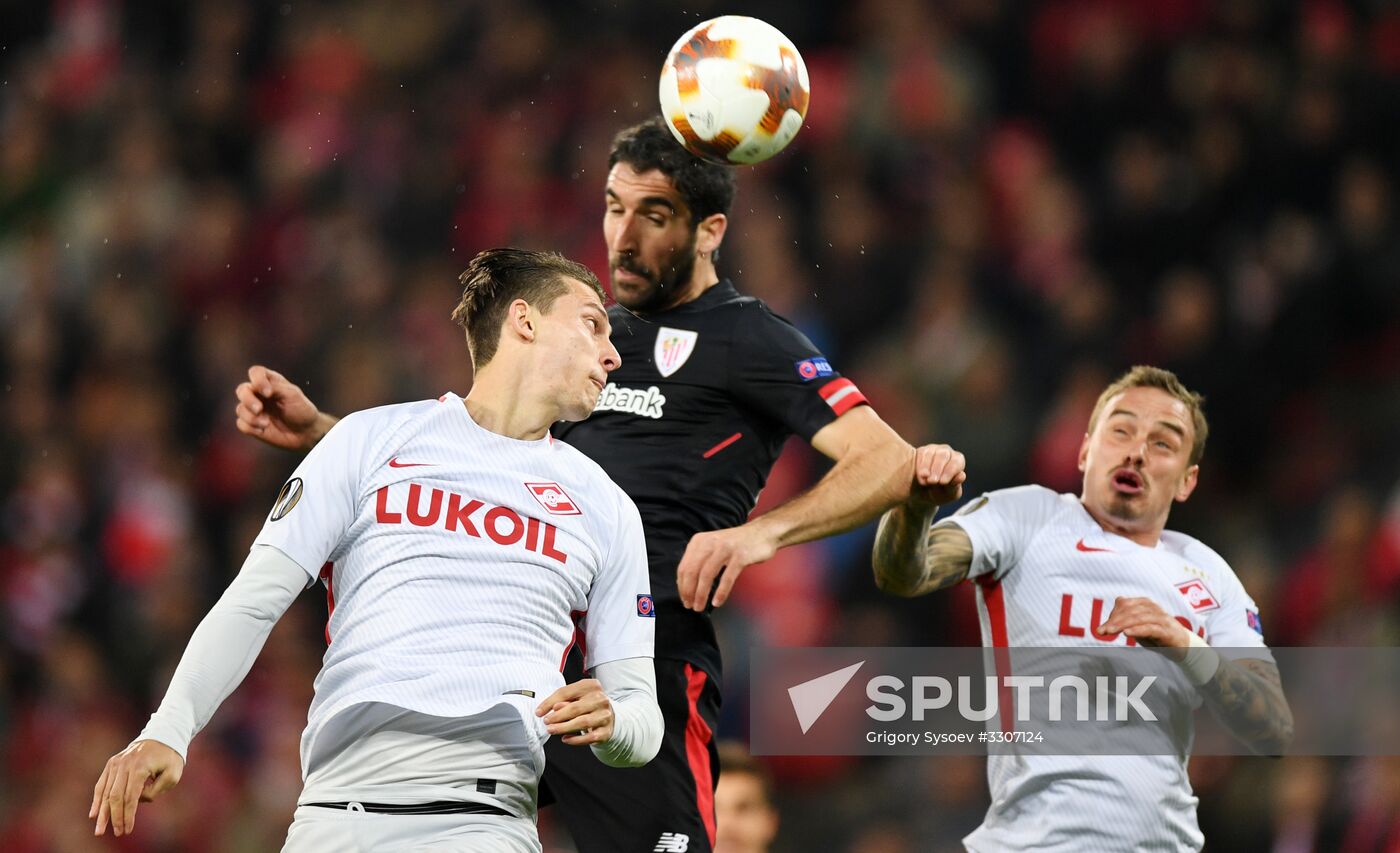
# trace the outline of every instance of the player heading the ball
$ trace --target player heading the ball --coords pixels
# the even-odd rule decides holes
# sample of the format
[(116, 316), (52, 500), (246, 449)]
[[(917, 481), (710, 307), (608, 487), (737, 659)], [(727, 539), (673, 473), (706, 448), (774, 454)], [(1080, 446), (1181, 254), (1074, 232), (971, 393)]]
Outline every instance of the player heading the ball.
[[(601, 762), (617, 767), (642, 766), (659, 751), (662, 732), (653, 665), (655, 624), (641, 522), (636, 506), (595, 463), (548, 433), (552, 423), (586, 418), (620, 357), (612, 342), (601, 286), (587, 269), (558, 255), (499, 248), (477, 255), (462, 277), (463, 295), (452, 318), (464, 326), (476, 377), (470, 394), (359, 411), (341, 420), (307, 456), (284, 486), (240, 573), (192, 636), (161, 705), (136, 741), (108, 761), (95, 788), (91, 811), (99, 835), (110, 824), (117, 836), (132, 831), (138, 803), (171, 789), (183, 773), (189, 742), (244, 677), (272, 627), (299, 593), (320, 580), (331, 606), (325, 652), (301, 745), (304, 786), (284, 850), (313, 851), (487, 843), (493, 850), (540, 851), (535, 815), (546, 740), (557, 735), (568, 746), (588, 746)], [(578, 628), (586, 639), (586, 678), (566, 685), (560, 668)]]

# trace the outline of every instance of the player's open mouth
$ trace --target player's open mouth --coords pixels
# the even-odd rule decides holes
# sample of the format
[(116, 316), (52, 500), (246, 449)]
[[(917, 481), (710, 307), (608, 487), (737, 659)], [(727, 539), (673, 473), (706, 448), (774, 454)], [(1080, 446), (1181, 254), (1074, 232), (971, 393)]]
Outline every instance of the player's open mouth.
[(1144, 490), (1145, 482), (1139, 473), (1129, 468), (1120, 468), (1113, 472), (1112, 483), (1116, 491), (1125, 494), (1139, 494)]

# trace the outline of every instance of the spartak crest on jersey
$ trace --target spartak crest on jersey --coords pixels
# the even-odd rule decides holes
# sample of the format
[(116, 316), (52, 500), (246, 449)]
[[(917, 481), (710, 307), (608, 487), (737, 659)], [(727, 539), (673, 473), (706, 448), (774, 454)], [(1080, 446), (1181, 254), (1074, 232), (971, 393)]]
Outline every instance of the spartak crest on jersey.
[(582, 515), (581, 510), (556, 482), (526, 482), (524, 484), (534, 497), (547, 512), (556, 515)]
[(668, 377), (681, 368), (694, 350), (698, 339), (698, 332), (667, 327), (660, 327), (654, 347), (654, 362), (661, 377)]
[(1201, 612), (1219, 609), (1220, 605), (1218, 600), (1206, 586), (1203, 580), (1199, 578), (1176, 584), (1177, 588), (1186, 599), (1194, 612)]

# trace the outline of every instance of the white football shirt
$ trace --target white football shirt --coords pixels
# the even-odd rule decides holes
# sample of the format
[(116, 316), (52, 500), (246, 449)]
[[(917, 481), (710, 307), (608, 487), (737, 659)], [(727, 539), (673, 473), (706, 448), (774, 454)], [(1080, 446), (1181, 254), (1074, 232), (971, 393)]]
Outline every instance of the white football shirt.
[[(1167, 530), (1153, 549), (1103, 530), (1076, 497), (1032, 485), (988, 493), (935, 526), (954, 524), (967, 532), (974, 551), (969, 577), (975, 581), (983, 645), (989, 647), (1125, 647), (1130, 639), (1119, 635), (1101, 639), (1089, 629), (1106, 621), (1117, 597), (1148, 597), (1214, 647), (1231, 649), (1227, 656), (1273, 659), (1264, 644), (1257, 608), (1227, 563), (1211, 549), (1191, 537)], [(1013, 748), (987, 758), (992, 804), (982, 825), (963, 840), (970, 851), (1028, 850), (1047, 851), (1199, 850), (1203, 843), (1187, 771), (1187, 755), (1018, 755)], [(1188, 687), (1172, 692), (1171, 716), (1189, 731), (1190, 717), (1201, 700), (1198, 692)]]
[(333, 716), (360, 703), (378, 702), (434, 716), (462, 717), (486, 710), (512, 691), (530, 691), (539, 700), (564, 684), (560, 669), (577, 632), (588, 668), (614, 660), (653, 656), (654, 617), (640, 516), (634, 504), (598, 466), (573, 448), (548, 436), (536, 441), (517, 440), (488, 431), (474, 422), (460, 397), (450, 393), (437, 400), (380, 407), (346, 416), (307, 456), (284, 487), (255, 544), (275, 546), (327, 586), (329, 613), (326, 649), (300, 747), (304, 775), (322, 729)]

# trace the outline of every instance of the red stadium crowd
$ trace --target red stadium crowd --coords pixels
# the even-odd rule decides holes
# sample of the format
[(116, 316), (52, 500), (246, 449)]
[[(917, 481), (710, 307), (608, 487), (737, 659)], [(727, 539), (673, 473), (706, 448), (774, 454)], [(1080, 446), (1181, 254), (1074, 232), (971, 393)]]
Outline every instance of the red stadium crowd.
[[(276, 365), (333, 413), (467, 389), (471, 379), (460, 334), (448, 320), (461, 267), (478, 249), (509, 244), (555, 249), (605, 271), (599, 228), (607, 146), (614, 131), (654, 111), (656, 72), (674, 33), (727, 8), (702, 0), (683, 12), (633, 0), (605, 4), (398, 2), (244, 4), (61, 0), (0, 13), (0, 476), (0, 830), (5, 851), (256, 851), (280, 846), (300, 787), (297, 745), (323, 647), (324, 604), (308, 593), (278, 626), (252, 673), (194, 744), (181, 788), (146, 810), (135, 836), (94, 840), (84, 815), (100, 765), (152, 710), (193, 627), (236, 570), (294, 460), (234, 431), (232, 389), (252, 362)], [(1270, 645), (1397, 645), (1400, 631), (1400, 9), (1370, 3), (1167, 0), (918, 3), (884, 0), (792, 6), (765, 0), (742, 10), (778, 24), (802, 49), (813, 78), (809, 121), (789, 152), (745, 170), (719, 269), (800, 326), (910, 442), (945, 441), (967, 454), (971, 493), (1027, 482), (1076, 491), (1075, 452), (1098, 390), (1130, 363), (1158, 363), (1206, 394), (1211, 436), (1196, 497), (1173, 512), (1173, 526), (1214, 544), (1258, 600)], [(747, 574), (717, 618), (727, 655), (725, 737), (746, 734), (745, 649), (752, 645), (952, 645), (978, 642), (970, 593), (895, 601), (873, 588), (867, 530), (789, 550)], [(1208, 849), (1400, 851), (1400, 759), (1198, 758), (1191, 763)], [(782, 827), (774, 850), (954, 851), (987, 806), (981, 759), (773, 759)], [(819, 460), (804, 446), (781, 459), (762, 500), (774, 504), (815, 480)], [(544, 811), (546, 850), (569, 849)]]

